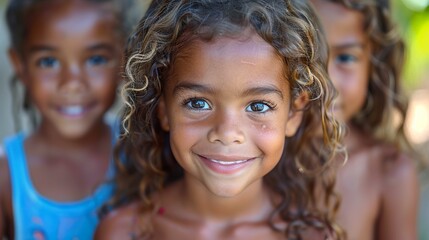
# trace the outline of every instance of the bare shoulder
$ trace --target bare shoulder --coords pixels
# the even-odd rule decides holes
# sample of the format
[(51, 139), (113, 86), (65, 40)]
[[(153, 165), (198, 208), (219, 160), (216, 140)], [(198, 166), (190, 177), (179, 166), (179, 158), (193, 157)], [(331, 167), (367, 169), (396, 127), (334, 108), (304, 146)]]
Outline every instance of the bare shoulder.
[(100, 222), (96, 230), (95, 234), (94, 239), (102, 240), (117, 239), (129, 240), (136, 239), (140, 234), (138, 227), (141, 226), (142, 218), (139, 209), (139, 205), (136, 201), (126, 205), (118, 208), (107, 214)]
[(405, 203), (416, 204), (418, 200), (419, 185), (416, 161), (408, 154), (389, 144), (379, 144), (376, 151), (379, 160), (381, 187), (381, 193), (384, 202), (399, 202), (399, 199)]
[(381, 171), (382, 176), (381, 195), (381, 209), (378, 221), (377, 239), (401, 240), (402, 239), (417, 239), (417, 227), (418, 204), (419, 194), (419, 184), (417, 171), (417, 167), (414, 160), (407, 154), (389, 145), (382, 145), (378, 152), (381, 159)]
[(388, 185), (393, 184), (404, 184), (408, 183), (410, 184), (417, 180), (417, 169), (416, 162), (406, 153), (400, 150), (393, 146), (387, 144), (383, 144), (378, 147), (377, 155), (380, 157), (381, 170), (383, 175), (384, 183)]

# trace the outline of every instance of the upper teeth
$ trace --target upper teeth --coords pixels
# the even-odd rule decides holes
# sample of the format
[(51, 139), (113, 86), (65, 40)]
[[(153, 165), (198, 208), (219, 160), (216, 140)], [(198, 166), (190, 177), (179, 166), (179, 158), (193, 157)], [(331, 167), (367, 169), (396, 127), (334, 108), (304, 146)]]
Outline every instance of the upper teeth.
[(81, 106), (71, 106), (63, 108), (63, 112), (69, 115), (77, 115), (81, 114), (84, 110), (85, 109)]
[(218, 163), (224, 165), (229, 165), (242, 163), (248, 161), (246, 160), (230, 161), (222, 161), (213, 159), (209, 159), (212, 161), (216, 163)]

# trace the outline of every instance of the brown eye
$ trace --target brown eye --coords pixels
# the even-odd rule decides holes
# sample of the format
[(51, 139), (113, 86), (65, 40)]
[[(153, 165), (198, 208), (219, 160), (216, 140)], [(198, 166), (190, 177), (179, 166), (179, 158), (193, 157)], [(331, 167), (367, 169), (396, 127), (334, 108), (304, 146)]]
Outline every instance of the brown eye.
[(247, 108), (246, 107), (246, 111), (251, 112), (265, 113), (266, 112), (273, 109), (274, 108), (265, 103), (261, 102), (257, 102), (249, 104)]

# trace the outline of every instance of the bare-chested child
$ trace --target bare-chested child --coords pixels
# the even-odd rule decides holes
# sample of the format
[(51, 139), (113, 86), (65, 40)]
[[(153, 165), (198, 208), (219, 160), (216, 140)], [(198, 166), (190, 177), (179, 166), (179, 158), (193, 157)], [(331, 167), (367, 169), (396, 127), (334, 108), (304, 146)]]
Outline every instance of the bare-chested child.
[[(300, 0), (266, 0), (244, 1), (204, 0), (189, 1), (171, 0), (159, 0), (151, 8), (130, 40), (127, 61), (127, 80), (122, 92), (127, 105), (123, 121), (126, 131), (119, 143), (118, 154), (126, 157), (117, 162), (116, 194), (110, 206), (113, 210), (101, 221), (96, 233), (96, 239), (336, 239), (339, 232), (333, 221), (334, 184), (327, 168), (333, 164), (334, 154), (339, 148), (341, 128), (329, 112), (335, 91), (327, 76), (327, 49), (316, 18), (309, 5)], [(315, 199), (321, 190), (327, 200), (323, 206)], [(316, 189), (316, 180), (324, 181), (323, 188)], [(316, 178), (306, 170), (320, 170)]]
[(20, 133), (6, 139), (4, 143), (5, 155), (1, 156), (0, 165), (0, 238), (15, 239), (92, 239), (98, 221), (97, 210), (110, 196), (112, 192), (111, 186), (103, 184), (109, 174), (114, 138), (114, 130), (104, 120), (105, 114), (114, 102), (117, 85), (123, 79), (120, 74), (123, 64), (123, 53), (126, 37), (123, 24), (125, 16), (122, 6), (123, 1), (105, 0), (106, 1), (76, 0), (63, 1), (57, 0), (38, 1), (34, 0), (22, 1), (10, 1), (7, 11), (7, 19), (11, 37), (10, 58), (17, 77), (21, 80), (30, 96), (31, 101), (40, 114), (40, 122), (32, 133)]
[(335, 109), (337, 116), (347, 123), (348, 129), (345, 139), (345, 145), (348, 151), (349, 160), (339, 172), (337, 180), (337, 188), (342, 198), (338, 219), (338, 223), (345, 229), (349, 240), (412, 240), (417, 238), (418, 183), (416, 169), (411, 152), (407, 150), (403, 127), (406, 109), (405, 98), (401, 94), (400, 77), (404, 52), (404, 45), (390, 18), (387, 1), (321, 0), (311, 0), (320, 18), (326, 34), (330, 52), (328, 72), (339, 92), (339, 99)]

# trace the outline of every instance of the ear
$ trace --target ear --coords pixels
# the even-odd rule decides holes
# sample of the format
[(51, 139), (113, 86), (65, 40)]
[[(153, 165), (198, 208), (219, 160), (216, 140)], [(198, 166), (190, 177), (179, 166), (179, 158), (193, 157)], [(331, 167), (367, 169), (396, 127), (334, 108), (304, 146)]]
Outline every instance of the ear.
[(23, 78), (24, 72), (24, 64), (20, 55), (15, 48), (10, 48), (8, 51), (8, 55), (10, 62), (11, 63), (15, 73), (19, 80), (20, 79), (24, 85), (26, 85), (26, 81), (24, 77)]
[(304, 110), (305, 107), (309, 101), (308, 95), (306, 92), (302, 92), (299, 96), (295, 98), (295, 99), (291, 105), (291, 109), (290, 107), (289, 112), (288, 120), (286, 124), (285, 133), (286, 137), (292, 137), (296, 132), (301, 124)]
[(161, 127), (163, 130), (168, 132), (170, 129), (169, 123), (168, 116), (166, 108), (164, 95), (163, 94), (160, 98), (157, 108), (157, 116), (159, 120)]

